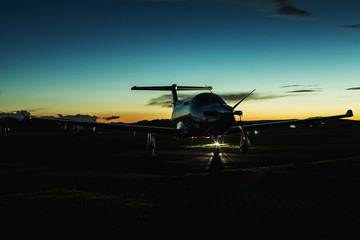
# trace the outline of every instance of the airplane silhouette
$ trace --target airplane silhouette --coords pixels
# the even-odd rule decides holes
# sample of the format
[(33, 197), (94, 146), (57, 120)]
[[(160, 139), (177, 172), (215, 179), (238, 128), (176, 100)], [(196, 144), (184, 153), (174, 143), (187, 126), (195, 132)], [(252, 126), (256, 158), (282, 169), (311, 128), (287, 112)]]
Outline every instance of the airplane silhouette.
[[(173, 127), (164, 127), (137, 125), (114, 123), (104, 123), (88, 122), (57, 118), (41, 118), (24, 116), (25, 120), (56, 122), (63, 124), (77, 125), (115, 129), (131, 131), (135, 132), (138, 131), (147, 133), (147, 148), (152, 155), (155, 155), (156, 146), (154, 134), (160, 134), (169, 135), (177, 137), (211, 137), (214, 139), (216, 148), (214, 154), (219, 156), (219, 146), (218, 141), (222, 136), (230, 134), (241, 134), (239, 150), (244, 153), (248, 151), (249, 139), (248, 131), (259, 130), (266, 128), (277, 127), (289, 125), (308, 124), (320, 121), (331, 119), (347, 118), (353, 116), (352, 110), (348, 110), (345, 114), (325, 117), (319, 117), (297, 120), (286, 120), (252, 124), (240, 125), (235, 119), (235, 115), (242, 116), (242, 111), (235, 109), (238, 105), (254, 92), (255, 89), (233, 106), (228, 105), (221, 97), (211, 92), (212, 86), (198, 87), (200, 86), (178, 86), (174, 84), (170, 86), (155, 86), (139, 87), (135, 86), (130, 89), (133, 90), (171, 91), (173, 108), (172, 113), (171, 120)], [(179, 101), (177, 91), (187, 91), (189, 90), (209, 90), (209, 92), (201, 93), (185, 101)]]

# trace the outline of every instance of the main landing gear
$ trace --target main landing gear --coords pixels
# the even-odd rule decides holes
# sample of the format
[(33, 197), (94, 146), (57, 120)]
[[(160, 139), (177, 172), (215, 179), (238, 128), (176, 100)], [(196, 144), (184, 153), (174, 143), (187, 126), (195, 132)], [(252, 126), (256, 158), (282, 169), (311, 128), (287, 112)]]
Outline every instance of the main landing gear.
[(155, 157), (156, 147), (155, 141), (155, 137), (150, 133), (148, 133), (147, 136), (146, 148), (148, 151), (148, 153), (154, 157)]
[(240, 152), (243, 153), (247, 153), (248, 151), (248, 147), (250, 144), (249, 138), (248, 137), (246, 133), (244, 132), (241, 133), (240, 144)]

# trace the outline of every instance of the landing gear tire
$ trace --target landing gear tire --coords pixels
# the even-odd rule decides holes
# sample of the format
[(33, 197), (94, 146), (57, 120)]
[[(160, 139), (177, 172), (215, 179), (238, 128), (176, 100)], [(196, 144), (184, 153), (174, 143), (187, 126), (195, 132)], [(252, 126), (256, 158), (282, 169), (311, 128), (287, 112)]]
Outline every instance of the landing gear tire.
[(148, 133), (147, 138), (146, 149), (147, 149), (149, 154), (154, 157), (155, 157), (156, 147), (155, 140), (154, 136), (150, 133)]
[(240, 152), (244, 154), (246, 154), (247, 153), (249, 149), (248, 150), (249, 141), (248, 137), (244, 134), (246, 133), (242, 133), (240, 141)]
[(248, 146), (246, 145), (244, 145), (240, 147), (240, 152), (245, 154), (246, 153), (248, 152)]
[(220, 147), (216, 146), (213, 152), (214, 153), (214, 157), (219, 157), (219, 148)]

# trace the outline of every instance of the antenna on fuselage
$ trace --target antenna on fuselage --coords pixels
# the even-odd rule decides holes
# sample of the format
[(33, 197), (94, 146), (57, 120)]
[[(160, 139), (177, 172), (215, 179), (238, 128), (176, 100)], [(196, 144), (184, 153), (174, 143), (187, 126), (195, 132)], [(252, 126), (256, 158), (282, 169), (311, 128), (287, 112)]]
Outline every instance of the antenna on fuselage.
[(139, 87), (135, 86), (130, 89), (133, 90), (144, 90), (163, 91), (171, 91), (172, 93), (172, 102), (174, 107), (178, 102), (179, 102), (177, 94), (177, 91), (192, 90), (210, 90), (211, 92), (212, 87), (210, 86), (203, 87), (201, 86), (178, 86), (175, 84), (174, 84), (170, 86), (155, 86)]
[[(211, 86), (208, 90), (211, 91), (209, 92), (213, 94), (212, 89), (212, 88)], [(205, 87), (208, 88), (208, 87), (205, 83)]]

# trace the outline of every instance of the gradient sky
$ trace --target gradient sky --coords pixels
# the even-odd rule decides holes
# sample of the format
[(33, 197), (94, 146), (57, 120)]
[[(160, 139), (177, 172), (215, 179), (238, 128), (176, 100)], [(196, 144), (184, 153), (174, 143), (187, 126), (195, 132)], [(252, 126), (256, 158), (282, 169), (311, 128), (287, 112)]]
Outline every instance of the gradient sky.
[(121, 116), (116, 121), (131, 122), (144, 119), (171, 118), (171, 108), (164, 107), (159, 102), (167, 92), (130, 91), (131, 86), (168, 85), (209, 85), (213, 87), (213, 92), (222, 96), (232, 105), (236, 103), (237, 97), (256, 88), (255, 93), (237, 108), (245, 113), (243, 120), (301, 118), (345, 113), (347, 109), (353, 109), (356, 120), (360, 114), (360, 0), (335, 1), (239, 0), (167, 0), (59, 1), (55, 0), (19, 1), (1, 1), (0, 15), (0, 112), (10, 112), (25, 109), (35, 116), (48, 116), (84, 114), (99, 117), (98, 121), (105, 121), (104, 117)]

